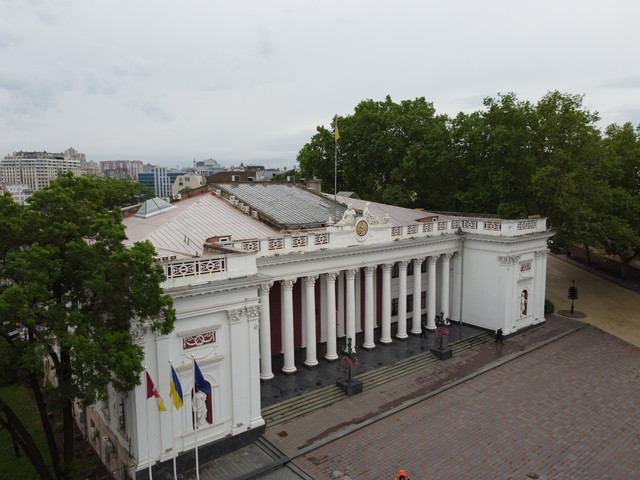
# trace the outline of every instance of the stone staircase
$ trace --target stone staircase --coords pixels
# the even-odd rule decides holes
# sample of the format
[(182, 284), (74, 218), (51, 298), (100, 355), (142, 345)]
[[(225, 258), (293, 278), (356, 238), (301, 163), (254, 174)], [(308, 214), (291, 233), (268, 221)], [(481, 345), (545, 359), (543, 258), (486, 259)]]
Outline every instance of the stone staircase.
[[(262, 416), (268, 427), (276, 425), (323, 407), (345, 398), (343, 391), (334, 384), (313, 391), (307, 394), (286, 400), (262, 409)], [(429, 351), (403, 360), (390, 365), (384, 366), (356, 376), (355, 378), (363, 382), (365, 389), (376, 387), (401, 377), (424, 369), (441, 361)], [(487, 333), (481, 333), (449, 345), (454, 356), (488, 342), (493, 341), (493, 337)]]

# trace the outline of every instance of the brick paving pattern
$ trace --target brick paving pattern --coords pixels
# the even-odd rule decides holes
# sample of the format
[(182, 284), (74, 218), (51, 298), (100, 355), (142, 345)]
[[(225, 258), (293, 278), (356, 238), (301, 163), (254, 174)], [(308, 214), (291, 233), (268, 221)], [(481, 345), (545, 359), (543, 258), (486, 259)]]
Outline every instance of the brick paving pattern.
[(393, 479), (400, 468), (406, 469), (413, 479), (473, 480), (530, 479), (613, 479), (627, 480), (640, 478), (640, 349), (593, 327), (587, 327), (498, 367), (353, 433), (340, 438), (297, 458), (295, 463), (316, 479), (333, 479), (333, 471), (341, 471), (355, 480), (374, 479)]

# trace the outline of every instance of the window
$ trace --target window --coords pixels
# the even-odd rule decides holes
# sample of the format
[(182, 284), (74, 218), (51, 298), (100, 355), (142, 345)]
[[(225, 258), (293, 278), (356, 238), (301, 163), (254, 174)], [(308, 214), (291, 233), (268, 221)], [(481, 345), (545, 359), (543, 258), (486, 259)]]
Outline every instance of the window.
[(408, 265), (407, 272), (407, 274), (408, 276), (413, 275), (414, 271), (414, 265), (413, 261), (410, 261)]
[(392, 269), (392, 278), (398, 278), (399, 276), (399, 265), (398, 263), (394, 263)]
[(413, 309), (413, 294), (409, 294), (408, 296), (407, 294), (407, 312), (411, 312)]
[(398, 298), (393, 298), (392, 301), (391, 315), (393, 316), (397, 316), (398, 314)]
[(422, 273), (426, 273), (427, 269), (427, 261), (423, 261), (421, 265), (421, 271)]
[(424, 291), (422, 292), (421, 293), (421, 309), (425, 309), (426, 307), (426, 292)]

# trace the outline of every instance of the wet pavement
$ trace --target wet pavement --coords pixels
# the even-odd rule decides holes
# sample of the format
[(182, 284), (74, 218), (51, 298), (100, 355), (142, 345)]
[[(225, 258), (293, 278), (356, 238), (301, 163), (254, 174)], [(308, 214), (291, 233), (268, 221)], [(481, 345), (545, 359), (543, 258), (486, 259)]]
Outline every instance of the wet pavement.
[[(318, 347), (318, 365), (311, 367), (304, 366), (305, 354), (305, 348), (295, 351), (295, 363), (297, 367), (297, 371), (291, 374), (282, 373), (283, 355), (274, 356), (272, 360), (272, 367), (274, 378), (261, 383), (262, 408), (312, 391), (328, 385), (334, 385), (338, 379), (346, 378), (346, 370), (339, 360), (329, 361), (324, 358), (326, 351), (326, 345), (321, 343)], [(390, 365), (410, 357), (421, 354), (439, 344), (439, 338), (431, 331), (426, 332), (426, 338), (410, 334), (408, 338), (400, 340), (395, 337), (396, 325), (392, 325), (392, 343), (388, 344), (379, 343), (380, 329), (376, 329), (374, 337), (376, 347), (370, 350), (359, 347), (363, 342), (363, 333), (357, 333), (355, 346), (359, 365), (352, 369), (352, 375), (356, 376), (385, 365)], [(448, 327), (449, 333), (448, 342), (453, 343), (479, 334), (485, 331), (474, 327), (453, 323)], [(339, 339), (338, 351), (346, 349), (343, 339)]]

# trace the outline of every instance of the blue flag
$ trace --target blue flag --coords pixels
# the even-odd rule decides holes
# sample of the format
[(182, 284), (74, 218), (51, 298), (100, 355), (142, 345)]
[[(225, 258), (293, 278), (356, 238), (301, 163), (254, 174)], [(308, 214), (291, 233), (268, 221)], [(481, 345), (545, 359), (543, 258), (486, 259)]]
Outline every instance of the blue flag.
[(204, 378), (202, 373), (197, 363), (194, 358), (195, 381), (195, 385), (199, 390), (208, 395), (212, 394), (211, 393), (210, 388), (208, 384)]

